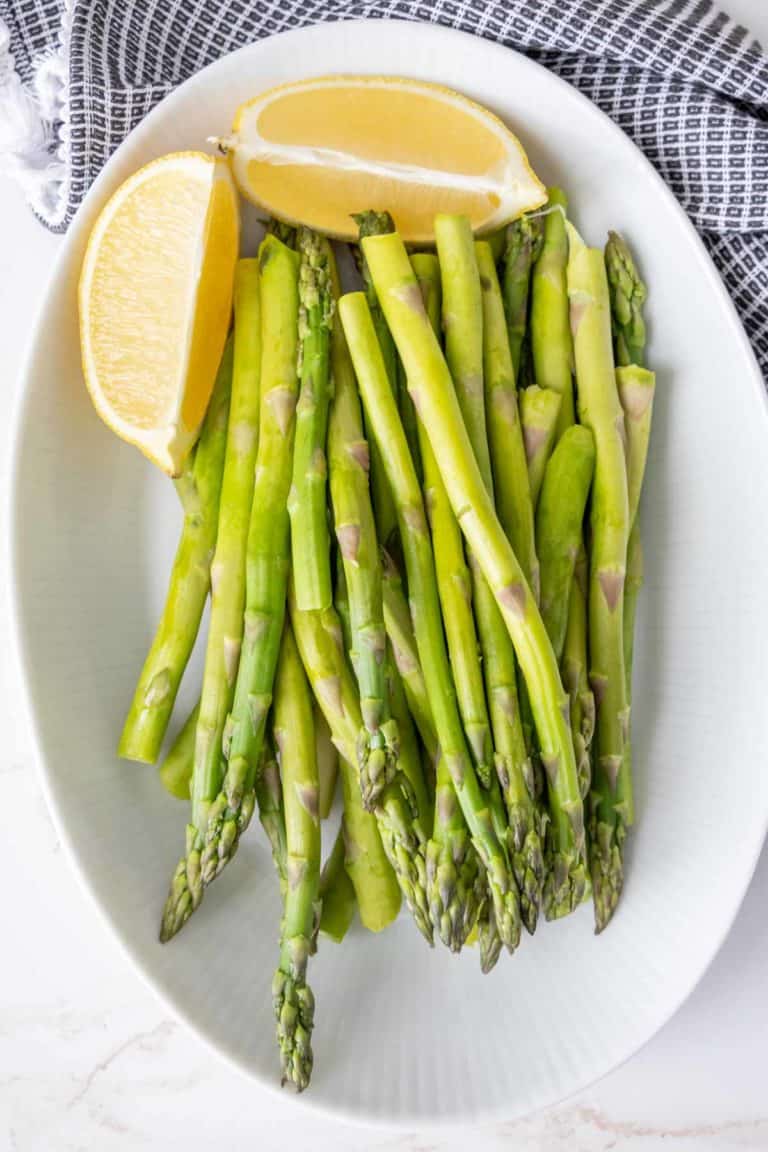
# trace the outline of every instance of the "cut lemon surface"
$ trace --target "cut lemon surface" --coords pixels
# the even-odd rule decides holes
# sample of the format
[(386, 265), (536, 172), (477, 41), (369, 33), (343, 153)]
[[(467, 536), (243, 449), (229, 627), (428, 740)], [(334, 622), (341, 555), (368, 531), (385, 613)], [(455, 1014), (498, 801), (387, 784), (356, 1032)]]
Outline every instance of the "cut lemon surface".
[(369, 209), (390, 211), (404, 240), (429, 244), (433, 238), (433, 219), (438, 212), (467, 214), (476, 232), (489, 231), (546, 202), (546, 190), (532, 170), (521, 143), (495, 115), (454, 91), (427, 83), (396, 78), (336, 76), (308, 80), (272, 89), (238, 108), (231, 137), (219, 142), (229, 155), (235, 179), (244, 196), (285, 221), (301, 223), (342, 239), (354, 239), (357, 230), (351, 214)]
[(91, 233), (81, 273), (79, 292), (82, 361), (86, 383), (99, 415), (118, 436), (135, 445), (168, 474), (177, 474), (194, 441), (205, 413), (230, 323), (234, 274), (239, 242), (239, 217), (236, 191), (226, 162), (200, 153), (179, 153), (166, 156), (139, 170), (118, 189), (101, 213)]

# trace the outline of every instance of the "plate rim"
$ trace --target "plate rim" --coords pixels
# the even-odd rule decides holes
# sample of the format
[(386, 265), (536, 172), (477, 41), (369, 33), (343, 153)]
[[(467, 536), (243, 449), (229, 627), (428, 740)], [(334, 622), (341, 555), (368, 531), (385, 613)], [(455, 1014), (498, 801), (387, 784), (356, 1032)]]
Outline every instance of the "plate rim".
[[(262, 37), (206, 65), (169, 92), (125, 138), (105, 163), (79, 206), (53, 262), (47, 286), (31, 327), (11, 414), (11, 457), (6, 495), (6, 570), (8, 578), (12, 650), (19, 668), (22, 713), (26, 715), (37, 776), (65, 856), (108, 933), (167, 1012), (243, 1078), (267, 1090), (275, 1099), (287, 1099), (277, 1080), (243, 1064), (230, 1051), (192, 1021), (142, 959), (130, 937), (125, 934), (98, 895), (80, 858), (55, 795), (54, 772), (43, 753), (43, 727), (32, 695), (33, 674), (21, 576), (23, 528), (21, 521), (23, 436), (31, 395), (30, 383), (44, 321), (60, 286), (93, 205), (100, 200), (129, 143), (152, 131), (155, 121), (166, 116), (170, 107), (199, 83), (202, 76), (232, 65), (233, 60), (261, 54), (273, 41), (335, 37), (340, 29), (375, 24), (383, 35), (464, 41), (469, 51), (517, 57), (519, 67), (545, 73), (553, 87), (576, 99), (584, 115), (595, 115), (603, 122), (602, 127), (631, 148), (691, 241), (700, 266), (719, 301), (721, 311), (751, 368), (749, 375), (768, 429), (768, 397), (757, 358), (732, 299), (699, 233), (658, 171), (625, 131), (586, 95), (522, 51), (473, 33), (429, 21), (371, 18), (321, 21)], [(565, 1095), (553, 1094), (518, 1108), (471, 1107), (463, 1114), (407, 1111), (391, 1116), (362, 1109), (350, 1103), (330, 1104), (308, 1092), (293, 1098), (303, 1109), (327, 1119), (366, 1128), (405, 1133), (415, 1128), (447, 1131), (465, 1123), (518, 1121), (569, 1101), (628, 1062), (677, 1014), (699, 984), (727, 939), (749, 888), (768, 832), (767, 806), (751, 864), (744, 874), (743, 886), (719, 934), (697, 968), (686, 991), (663, 1014), (646, 1037), (596, 1075), (590, 1074)], [(408, 52), (403, 53), (406, 69)]]

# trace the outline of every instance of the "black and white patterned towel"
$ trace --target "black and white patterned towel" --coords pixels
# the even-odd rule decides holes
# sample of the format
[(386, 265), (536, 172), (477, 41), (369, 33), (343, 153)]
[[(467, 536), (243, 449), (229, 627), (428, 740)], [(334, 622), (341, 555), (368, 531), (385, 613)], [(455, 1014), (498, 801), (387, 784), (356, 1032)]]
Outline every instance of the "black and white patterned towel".
[(260, 37), (319, 21), (366, 17), (423, 20), (456, 27), (523, 50), (585, 93), (623, 128), (656, 166), (700, 231), (734, 299), (768, 380), (768, 56), (749, 34), (706, 0), (0, 0), (0, 165), (17, 173), (37, 214), (51, 229), (65, 230), (93, 178), (127, 133), (175, 86), (211, 61)]

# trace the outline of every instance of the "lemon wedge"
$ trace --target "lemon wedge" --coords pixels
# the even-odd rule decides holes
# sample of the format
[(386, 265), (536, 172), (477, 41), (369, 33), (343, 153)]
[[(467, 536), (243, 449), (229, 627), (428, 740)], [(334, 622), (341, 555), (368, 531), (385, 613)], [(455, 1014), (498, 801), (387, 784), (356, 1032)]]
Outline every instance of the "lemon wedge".
[(208, 403), (230, 323), (234, 275), (239, 243), (238, 197), (227, 164), (219, 158), (191, 152), (167, 155), (139, 170), (122, 185), (104, 207), (91, 232), (81, 272), (79, 295), (82, 361), (85, 380), (98, 414), (118, 436), (138, 447), (165, 472), (176, 475), (195, 440)]
[(390, 211), (404, 240), (424, 244), (433, 241), (433, 219), (437, 213), (463, 213), (478, 232), (491, 230), (546, 202), (546, 190), (531, 168), (522, 145), (512, 132), (488, 110), (455, 92), (433, 84), (390, 77), (334, 76), (307, 80), (271, 89), (237, 109), (231, 136), (218, 142), (229, 156), (235, 180), (244, 196), (271, 214), (291, 223), (301, 223), (344, 240), (357, 236), (352, 214), (369, 209)]

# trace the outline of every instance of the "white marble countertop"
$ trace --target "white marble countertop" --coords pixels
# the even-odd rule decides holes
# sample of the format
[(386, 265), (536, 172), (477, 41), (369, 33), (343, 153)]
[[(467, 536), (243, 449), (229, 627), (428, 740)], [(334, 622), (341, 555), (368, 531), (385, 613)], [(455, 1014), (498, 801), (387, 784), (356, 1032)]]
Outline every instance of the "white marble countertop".
[[(3, 703), (4, 754), (0, 757), (1, 805), (3, 959), (0, 986), (0, 1152), (79, 1152), (182, 1148), (194, 1152), (220, 1145), (298, 1152), (310, 1147), (316, 1152), (457, 1152), (469, 1142), (480, 1152), (597, 1152), (695, 1148), (699, 1150), (768, 1149), (768, 1099), (762, 1043), (768, 1031), (768, 849), (764, 852), (734, 929), (706, 976), (677, 1016), (632, 1060), (591, 1089), (555, 1109), (522, 1122), (475, 1128), (472, 1132), (398, 1134), (337, 1124), (266, 1092), (223, 1064), (187, 1029), (170, 1018), (113, 941), (67, 865), (41, 795), (10, 637), (6, 587), (0, 606), (0, 698)], [(3, 387), (0, 396), (0, 483), (8, 491), (10, 421), (28, 337), (60, 239), (47, 234), (27, 212), (16, 189), (0, 177), (0, 345), (3, 349)], [(725, 0), (727, 8), (768, 42), (768, 7), (763, 0)]]

